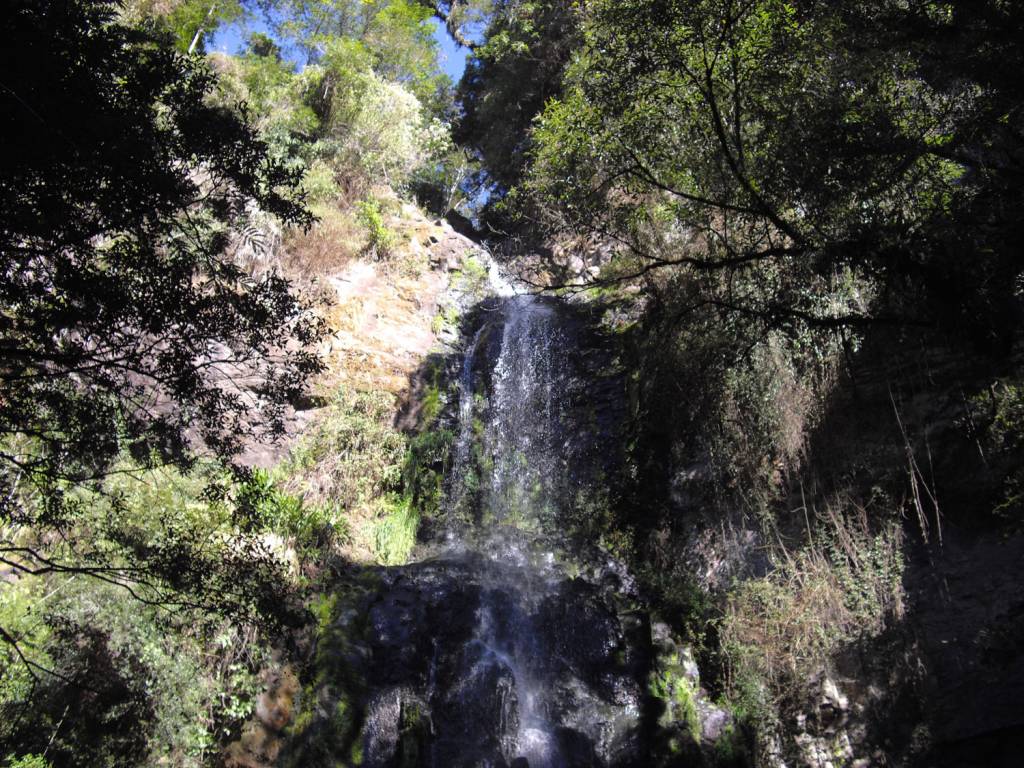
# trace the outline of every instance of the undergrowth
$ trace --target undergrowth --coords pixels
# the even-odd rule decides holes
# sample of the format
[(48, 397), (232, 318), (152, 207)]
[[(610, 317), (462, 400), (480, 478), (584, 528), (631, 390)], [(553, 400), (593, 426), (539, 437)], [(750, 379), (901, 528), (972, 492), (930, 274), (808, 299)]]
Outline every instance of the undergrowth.
[(735, 709), (761, 721), (772, 721), (774, 707), (785, 698), (798, 692), (812, 675), (827, 668), (830, 658), (847, 644), (880, 634), (889, 622), (903, 616), (902, 575), (903, 571), (902, 530), (899, 518), (893, 514), (884, 523), (872, 522), (880, 517), (846, 499), (834, 499), (821, 510), (811, 515), (806, 540), (796, 547), (788, 547), (777, 534), (771, 547), (772, 570), (766, 577), (741, 581), (729, 591), (718, 631), (728, 678), (728, 694)]
[[(22, 660), (9, 645), (0, 650), (0, 742), (14, 750), (13, 764), (39, 765), (44, 753), (61, 765), (69, 759), (86, 761), (77, 764), (107, 764), (108, 754), (136, 754), (133, 764), (170, 766), (203, 764), (252, 712), (262, 685), (259, 673), (271, 662), (267, 634), (252, 621), (205, 606), (208, 595), (189, 591), (210, 588), (227, 600), (229, 590), (243, 598), (254, 595), (231, 574), (234, 584), (221, 583), (216, 572), (202, 573), (215, 559), (242, 555), (247, 540), (266, 562), (245, 558), (255, 583), (270, 578), (267, 588), (293, 589), (297, 573), (287, 565), (291, 550), (287, 541), (303, 533), (307, 524), (299, 501), (276, 488), (265, 475), (236, 476), (217, 463), (202, 463), (187, 474), (168, 468), (144, 470), (125, 458), (99, 492), (77, 492), (87, 512), (81, 525), (65, 532), (64, 546), (81, 549), (87, 536), (94, 557), (103, 557), (98, 579), (88, 570), (13, 580), (0, 592), (0, 625), (18, 641)], [(131, 573), (131, 548), (144, 548), (160, 557), (171, 534), (190, 543), (167, 550), (170, 584), (159, 586), (116, 574)], [(28, 532), (7, 527), (4, 532), (26, 546), (40, 546)], [(51, 544), (50, 556), (59, 562), (63, 554)], [(105, 696), (119, 704), (105, 709)], [(208, 578), (208, 586), (192, 582)]]
[(391, 424), (396, 405), (395, 397), (391, 393), (341, 389), (313, 427), (275, 472), (285, 489), (302, 498), (307, 505), (332, 510), (332, 521), (343, 521), (346, 545), (351, 545), (355, 554), (366, 560), (375, 550), (369, 528), (378, 512), (377, 503), (384, 495), (401, 491), (402, 470), (407, 446), (407, 438)]
[(377, 560), (384, 565), (390, 566), (406, 564), (416, 542), (416, 536), (419, 523), (419, 515), (413, 507), (409, 498), (393, 496), (381, 501), (381, 518), (376, 522), (374, 529), (374, 548)]

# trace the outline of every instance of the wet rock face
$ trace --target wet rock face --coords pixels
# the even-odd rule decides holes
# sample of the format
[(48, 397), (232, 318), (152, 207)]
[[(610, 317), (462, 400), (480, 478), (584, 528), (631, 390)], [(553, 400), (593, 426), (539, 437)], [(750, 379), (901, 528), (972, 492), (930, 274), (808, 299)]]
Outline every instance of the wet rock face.
[(423, 563), (385, 572), (382, 589), (372, 598), (367, 610), (368, 621), (366, 641), (371, 660), (368, 670), (374, 683), (418, 686), (426, 683), (438, 645), (457, 646), (469, 640), (475, 626), (475, 615), (480, 599), (480, 586), (475, 583), (471, 568), (467, 563), (442, 561)]
[[(646, 668), (646, 649), (636, 647), (636, 618), (622, 613), (608, 597), (608, 574), (594, 582), (566, 577), (554, 564), (535, 570), (535, 564), (512, 564), (488, 559), (486, 554), (467, 552), (462, 555), (387, 571), (384, 588), (366, 605), (366, 666), (362, 673), (373, 685), (363, 705), (367, 712), (361, 741), (368, 746), (365, 765), (379, 767), (510, 768), (512, 764), (543, 768), (644, 765), (639, 749), (640, 705)], [(424, 724), (410, 742), (408, 721), (403, 724), (402, 712), (415, 710)]]
[(441, 674), (443, 688), (432, 698), (431, 721), (435, 731), (429, 743), (430, 765), (447, 765), (470, 768), (479, 765), (502, 764), (505, 756), (516, 749), (515, 734), (519, 727), (518, 702), (515, 677), (511, 668), (480, 645), (469, 645), (458, 656), (457, 662)]
[[(600, 490), (623, 466), (624, 426), (626, 419), (623, 372), (615, 361), (614, 346), (607, 336), (595, 330), (594, 321), (584, 310), (552, 299), (514, 297), (484, 301), (474, 321), (475, 330), (466, 336), (466, 367), (459, 385), (461, 427), (469, 428), (475, 423), (484, 430), (475, 436), (477, 449), (455, 457), (452, 480), (460, 479), (462, 466), (475, 457), (477, 523), (492, 518), (503, 520), (514, 517), (542, 523), (550, 530), (563, 530), (578, 500)], [(454, 486), (449, 489), (457, 499), (464, 495)]]
[[(454, 532), (431, 547), (436, 559), (385, 572), (383, 587), (366, 609), (368, 665), (363, 676), (371, 685), (375, 715), (367, 718), (362, 741), (376, 746), (367, 755), (367, 765), (450, 768), (561, 768), (648, 765), (642, 747), (642, 704), (650, 661), (650, 624), (635, 611), (640, 600), (631, 576), (609, 556), (574, 542), (564, 535), (563, 511), (575, 503), (580, 486), (594, 485), (613, 455), (615, 408), (592, 408), (593, 402), (612, 403), (610, 378), (596, 400), (587, 397), (587, 386), (608, 362), (578, 314), (555, 302), (519, 296), (494, 303), (468, 341), (459, 384), (459, 431), (448, 497), (454, 509), (473, 495), (476, 526)], [(418, 732), (416, 749), (408, 749), (409, 728), (402, 737), (401, 707), (421, 707), (427, 725)]]

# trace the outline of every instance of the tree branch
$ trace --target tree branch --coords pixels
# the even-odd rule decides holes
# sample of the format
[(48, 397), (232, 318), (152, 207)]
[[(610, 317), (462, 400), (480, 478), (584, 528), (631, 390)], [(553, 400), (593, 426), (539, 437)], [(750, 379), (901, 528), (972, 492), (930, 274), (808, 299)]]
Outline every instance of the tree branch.
[(436, 18), (445, 24), (447, 30), (453, 39), (461, 46), (475, 52), (479, 47), (479, 45), (470, 40), (463, 34), (456, 21), (455, 16), (455, 12), (458, 5), (458, 0), (453, 0), (447, 5), (449, 6), (446, 12), (442, 6), (442, 3), (436, 1), (423, 3), (433, 11)]

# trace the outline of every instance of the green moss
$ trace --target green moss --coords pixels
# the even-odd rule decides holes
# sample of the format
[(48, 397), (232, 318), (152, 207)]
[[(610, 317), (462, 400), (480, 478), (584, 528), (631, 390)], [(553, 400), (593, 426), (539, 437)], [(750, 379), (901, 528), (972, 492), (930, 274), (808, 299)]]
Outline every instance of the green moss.
[(356, 740), (351, 747), (350, 754), (351, 765), (356, 766), (362, 765), (364, 758), (364, 748), (361, 740)]
[(312, 724), (315, 718), (315, 712), (310, 708), (299, 713), (294, 719), (289, 729), (290, 734), (294, 736), (299, 736), (306, 732)]
[(365, 628), (365, 619), (347, 620), (343, 618), (376, 582), (363, 582), (354, 579), (337, 584), (331, 594), (317, 599), (312, 608), (317, 620), (316, 652), (312, 672), (299, 700), (301, 708), (289, 730), (289, 746), (282, 763), (290, 768), (304, 768), (311, 765), (348, 767), (357, 764), (349, 759), (354, 750), (362, 750), (358, 744), (365, 714), (358, 704), (365, 691), (365, 682), (351, 663), (353, 643), (358, 642)]
[(317, 621), (318, 631), (321, 635), (325, 633), (329, 630), (338, 601), (338, 595), (334, 593), (318, 595), (315, 599), (312, 606), (312, 611)]
[(696, 743), (700, 743), (702, 734), (700, 720), (696, 705), (697, 689), (689, 678), (682, 676), (677, 678), (673, 694), (676, 707), (677, 719), (683, 723)]
[(749, 765), (749, 753), (746, 740), (743, 731), (734, 724), (730, 724), (724, 728), (714, 746), (714, 754), (716, 763), (723, 765)]
[(412, 505), (420, 514), (429, 516), (435, 514), (440, 506), (443, 489), (443, 482), (445, 467), (455, 436), (451, 430), (443, 429), (427, 429), (410, 440), (403, 469), (403, 483), (406, 495), (410, 500)]
[(444, 406), (444, 402), (440, 388), (435, 385), (431, 385), (427, 390), (421, 406), (421, 421), (422, 429), (427, 429), (437, 418)]
[(680, 727), (688, 733), (694, 743), (701, 743), (701, 727), (697, 704), (698, 690), (695, 683), (686, 673), (685, 667), (680, 663), (679, 657), (659, 661), (648, 680), (648, 690), (651, 695), (664, 703), (666, 708), (659, 723), (664, 727)]
[(459, 306), (453, 305), (444, 310), (444, 320), (446, 324), (452, 327), (456, 327), (459, 325), (460, 317)]

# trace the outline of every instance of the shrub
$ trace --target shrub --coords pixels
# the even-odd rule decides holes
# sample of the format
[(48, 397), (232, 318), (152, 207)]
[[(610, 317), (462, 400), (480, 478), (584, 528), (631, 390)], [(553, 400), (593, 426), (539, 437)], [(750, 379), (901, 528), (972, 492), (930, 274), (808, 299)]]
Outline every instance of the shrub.
[(752, 701), (768, 696), (776, 699), (798, 688), (803, 679), (824, 668), (830, 656), (847, 643), (882, 632), (888, 619), (902, 615), (902, 527), (895, 517), (874, 532), (869, 528), (866, 510), (851, 503), (834, 500), (817, 519), (817, 529), (802, 547), (791, 553), (780, 542), (773, 553), (776, 569), (764, 578), (741, 582), (729, 594), (719, 632), (732, 695), (750, 707)]
[(985, 391), (971, 398), (961, 422), (967, 433), (986, 457), (986, 462), (1002, 476), (1002, 490), (993, 512), (997, 519), (1017, 525), (1021, 524), (1024, 507), (1024, 471), (1021, 467), (1020, 457), (1024, 451), (1024, 385), (1012, 379), (994, 381)]
[(51, 764), (43, 755), (32, 754), (17, 757), (13, 755), (8, 755), (6, 759), (9, 768), (52, 768)]
[(457, 276), (453, 289), (457, 292), (470, 295), (479, 300), (483, 299), (486, 295), (489, 284), (489, 271), (485, 262), (475, 256), (469, 256), (463, 262), (460, 271)]
[(441, 159), (451, 153), (449, 126), (429, 116), (418, 98), (402, 84), (384, 79), (373, 71), (371, 57), (361, 42), (350, 40), (336, 40), (327, 44), (320, 67), (310, 67), (304, 77), (317, 86), (309, 91), (311, 97), (321, 99), (322, 103), (314, 106), (322, 120), (320, 151), (340, 175), (348, 177), (351, 183), (365, 186), (375, 183), (384, 183), (397, 190), (404, 189), (416, 170), (432, 159)]
[[(210, 755), (224, 736), (234, 732), (250, 714), (261, 685), (258, 673), (270, 660), (254, 626), (194, 607), (203, 603), (203, 594), (174, 594), (118, 575), (116, 567), (125, 565), (123, 545), (144, 548), (167, 560), (174, 586), (191, 590), (193, 578), (210, 579), (206, 586), (246, 602), (252, 594), (245, 580), (277, 579), (282, 593), (289, 589), (287, 569), (267, 569), (268, 549), (246, 550), (240, 541), (254, 542), (271, 530), (286, 535), (308, 523), (302, 505), (276, 488), (262, 472), (243, 482), (215, 463), (202, 464), (187, 475), (172, 469), (142, 471), (124, 459), (101, 494), (79, 493), (86, 514), (81, 525), (69, 532), (70, 544), (103, 552), (113, 575), (108, 582), (67, 573), (19, 580), (6, 586), (0, 606), (0, 623), (34, 664), (37, 681), (8, 644), (0, 649), (0, 711), (30, 713), (24, 717), (0, 718), (0, 741), (17, 744), (26, 755), (37, 746), (32, 733), (11, 730), (28, 721), (47, 738), (54, 732), (60, 737), (45, 753), (56, 765), (195, 765)], [(234, 560), (219, 574), (207, 569), (221, 559)], [(93, 694), (71, 684), (86, 681)], [(65, 707), (71, 712), (58, 730)], [(140, 602), (132, 593), (157, 602)], [(187, 540), (189, 547), (173, 545)]]
[(137, 765), (147, 762), (154, 711), (144, 663), (130, 650), (113, 648), (105, 632), (60, 619), (51, 621), (52, 633), (48, 651), (59, 674), (41, 674), (27, 700), (5, 700), (0, 707), (0, 738), (17, 755), (46, 755), (59, 766), (85, 765), (109, 768), (120, 765)]
[(406, 461), (407, 438), (391, 424), (396, 406), (394, 395), (388, 392), (341, 389), (318, 421), (275, 472), (282, 490), (301, 498), (306, 508), (324, 510), (325, 520), (344, 534), (343, 539), (334, 541), (353, 547), (350, 555), (367, 560), (377, 558), (376, 522), (382, 499), (401, 491), (403, 482), (402, 474)]
[(374, 254), (376, 258), (383, 259), (390, 255), (397, 243), (398, 238), (393, 231), (389, 229), (384, 219), (384, 214), (380, 202), (372, 197), (357, 204), (357, 218), (366, 231), (368, 239), (365, 250)]
[(348, 538), (348, 522), (341, 514), (331, 513), (335, 509), (330, 505), (305, 504), (301, 497), (283, 491), (274, 481), (270, 473), (261, 469), (256, 469), (240, 485), (236, 493), (237, 505), (242, 515), (253, 524), (293, 540), (301, 547), (311, 547), (327, 537), (343, 541)]
[(347, 510), (365, 504), (382, 495), (399, 489), (407, 439), (390, 423), (396, 408), (394, 395), (388, 392), (355, 390), (342, 388), (319, 421), (299, 443), (278, 470), (284, 490), (300, 495), (307, 503), (333, 503)]
[(302, 187), (308, 201), (313, 204), (326, 202), (336, 199), (340, 194), (340, 190), (334, 177), (334, 172), (328, 164), (321, 159), (315, 159), (308, 168), (303, 178)]

